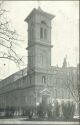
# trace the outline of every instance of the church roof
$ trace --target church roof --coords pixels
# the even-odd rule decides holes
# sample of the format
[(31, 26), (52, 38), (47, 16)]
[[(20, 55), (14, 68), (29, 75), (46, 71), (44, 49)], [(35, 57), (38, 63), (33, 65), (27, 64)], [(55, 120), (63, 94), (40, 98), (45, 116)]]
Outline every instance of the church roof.
[[(0, 81), (0, 87), (4, 86), (10, 83), (12, 83), (18, 80), (19, 79), (23, 78), (23, 77), (27, 76), (27, 69), (28, 71), (27, 67), (15, 73), (4, 79)], [(64, 69), (60, 67), (51, 66), (51, 68), (50, 68), (48, 73), (54, 74), (56, 75), (57, 74), (57, 76), (58, 76), (62, 77), (61, 76), (62, 71), (66, 71), (66, 73), (69, 72), (77, 71), (77, 67), (68, 67), (65, 69)], [(47, 71), (43, 70), (43, 73), (47, 73), (45, 72)], [(44, 92), (44, 91), (47, 92), (47, 90), (45, 90), (41, 92), (45, 93)], [(58, 75), (57, 72), (56, 73), (54, 73), (56, 72), (54, 71), (58, 71), (58, 73)], [(42, 73), (42, 70), (40, 70), (41, 71)]]
[(24, 20), (28, 22), (31, 16), (36, 13), (37, 14), (45, 16), (51, 20), (51, 19), (55, 17), (55, 16), (44, 11), (39, 7), (37, 10), (35, 7), (27, 17), (27, 18)]
[[(25, 76), (27, 76), (27, 68), (25, 68), (15, 73), (4, 79), (0, 81), (0, 86), (6, 85), (7, 84), (12, 83), (21, 78)], [(5, 81), (6, 81), (6, 82), (5, 83)]]

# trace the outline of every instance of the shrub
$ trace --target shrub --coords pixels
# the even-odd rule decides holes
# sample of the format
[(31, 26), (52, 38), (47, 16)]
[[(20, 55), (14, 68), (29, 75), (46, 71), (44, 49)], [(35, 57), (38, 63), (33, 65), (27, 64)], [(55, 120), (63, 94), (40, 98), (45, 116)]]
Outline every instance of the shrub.
[(62, 108), (63, 116), (67, 119), (69, 119), (73, 118), (75, 109), (75, 104), (72, 102), (68, 101), (67, 103), (62, 103)]
[(60, 115), (60, 106), (58, 102), (59, 101), (55, 101), (54, 108), (53, 116), (54, 118), (58, 118)]
[(43, 117), (44, 116), (45, 108), (45, 107), (41, 102), (37, 108), (37, 113), (39, 117)]
[(53, 107), (51, 103), (50, 102), (47, 108), (47, 113), (49, 118), (52, 118), (52, 113)]
[(37, 108), (37, 111), (38, 117), (45, 117), (47, 113), (48, 118), (53, 118), (51, 117), (56, 118), (58, 118), (60, 114), (60, 106), (58, 102), (59, 101), (55, 101), (54, 108), (51, 103), (50, 103), (46, 105), (45, 105), (42, 103), (41, 102)]
[(33, 114), (33, 110), (34, 109), (30, 108), (28, 109), (27, 110), (27, 115), (29, 118), (30, 120), (32, 118)]

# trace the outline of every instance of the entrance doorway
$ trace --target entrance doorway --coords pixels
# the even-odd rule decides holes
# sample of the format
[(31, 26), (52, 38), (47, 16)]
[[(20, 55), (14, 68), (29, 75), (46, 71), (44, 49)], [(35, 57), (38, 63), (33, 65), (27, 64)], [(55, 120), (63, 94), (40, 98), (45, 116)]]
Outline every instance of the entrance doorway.
[(42, 104), (47, 105), (48, 105), (50, 100), (50, 96), (48, 95), (42, 95)]
[(47, 88), (43, 89), (40, 93), (42, 98), (42, 104), (47, 105), (51, 102), (50, 101), (51, 94)]

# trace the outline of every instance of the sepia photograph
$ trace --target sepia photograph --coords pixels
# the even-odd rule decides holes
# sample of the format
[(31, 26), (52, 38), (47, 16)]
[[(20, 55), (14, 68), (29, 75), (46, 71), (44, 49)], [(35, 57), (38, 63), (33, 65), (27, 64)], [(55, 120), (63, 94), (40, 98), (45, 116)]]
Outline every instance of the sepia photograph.
[(80, 68), (79, 59), (79, 1), (74, 0), (72, 1), (56, 1), (58, 0), (50, 1), (41, 1), (37, 0), (29, 1), (30, 0), (22, 1), (16, 1), (18, 0), (9, 1), (3, 0), (5, 1), (0, 1), (0, 124), (9, 124), (42, 125), (80, 125), (80, 87), (79, 66)]

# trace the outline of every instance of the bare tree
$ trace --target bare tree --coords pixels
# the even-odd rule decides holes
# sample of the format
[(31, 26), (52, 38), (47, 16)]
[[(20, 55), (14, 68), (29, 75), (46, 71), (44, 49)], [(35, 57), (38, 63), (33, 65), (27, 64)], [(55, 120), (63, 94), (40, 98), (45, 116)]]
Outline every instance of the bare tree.
[[(79, 70), (78, 67), (76, 67), (76, 72), (74, 73), (72, 72), (72, 74), (70, 74), (71, 72), (69, 72), (69, 74), (67, 74), (66, 72), (64, 72), (64, 82), (65, 82), (66, 87), (69, 90), (69, 93), (71, 94), (78, 107), (79, 106), (79, 113), (80, 113), (80, 94), (79, 95), (80, 85), (79, 85), (79, 81), (77, 77), (78, 77), (78, 73), (79, 71), (78, 71)], [(80, 114), (79, 115), (80, 115)]]
[(21, 40), (18, 38), (19, 36), (16, 31), (17, 30), (14, 30), (10, 24), (10, 23), (7, 19), (7, 11), (3, 8), (3, 4), (5, 3), (1, 2), (0, 3), (0, 58), (3, 59), (8, 59), (14, 61), (19, 67), (19, 65), (22, 61), (22, 57), (21, 59), (14, 48), (15, 48), (16, 45), (17, 47), (17, 42)]

